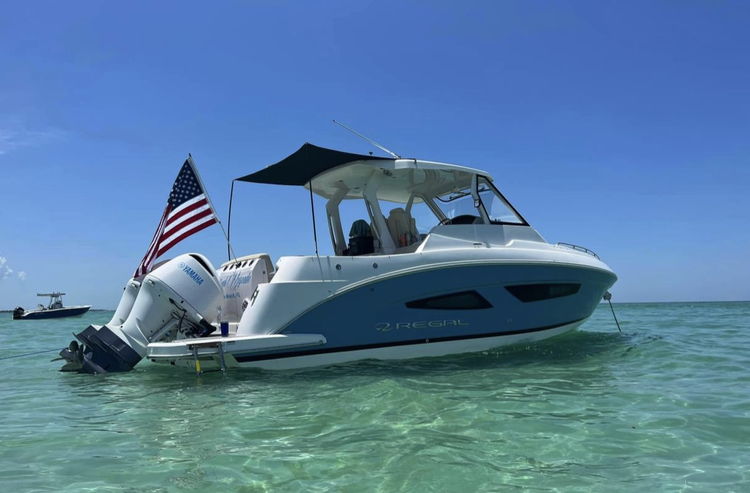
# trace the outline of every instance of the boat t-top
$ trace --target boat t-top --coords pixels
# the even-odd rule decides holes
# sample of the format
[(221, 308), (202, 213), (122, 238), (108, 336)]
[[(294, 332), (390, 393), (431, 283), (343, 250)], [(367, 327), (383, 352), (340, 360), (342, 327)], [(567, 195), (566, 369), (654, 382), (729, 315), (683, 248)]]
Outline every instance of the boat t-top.
[[(104, 326), (88, 326), (61, 355), (67, 360), (66, 370), (95, 373), (130, 370), (144, 357), (158, 363), (204, 371), (242, 367), (285, 369), (335, 364), (371, 358), (384, 360), (439, 356), (488, 350), (510, 344), (538, 341), (574, 330), (588, 318), (617, 277), (592, 251), (569, 244), (548, 244), (502, 194), (490, 173), (463, 166), (423, 160), (355, 154), (305, 144), (296, 152), (273, 165), (237, 179), (241, 182), (300, 187), (326, 201), (325, 208), (332, 253), (281, 257), (274, 264), (267, 253), (232, 258), (216, 268), (200, 253), (183, 254), (161, 265), (143, 278), (129, 280), (113, 320)], [(269, 231), (258, 231), (259, 243)]]
[(84, 305), (65, 307), (63, 306), (62, 297), (67, 293), (59, 292), (53, 292), (51, 293), (37, 293), (37, 297), (49, 297), (50, 300), (47, 306), (39, 304), (36, 310), (26, 310), (21, 307), (16, 307), (13, 311), (13, 320), (28, 319), (47, 319), (83, 316), (91, 307), (91, 305)]

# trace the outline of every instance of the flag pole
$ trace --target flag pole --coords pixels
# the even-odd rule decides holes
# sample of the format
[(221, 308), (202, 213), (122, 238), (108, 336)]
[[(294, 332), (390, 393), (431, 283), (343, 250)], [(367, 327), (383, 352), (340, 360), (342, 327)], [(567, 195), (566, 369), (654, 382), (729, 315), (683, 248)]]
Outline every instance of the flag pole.
[(193, 160), (191, 153), (189, 153), (188, 160), (203, 191), (211, 208), (213, 215), (217, 222), (220, 226), (223, 233), (226, 239), (228, 247), (231, 252), (231, 256), (236, 260), (237, 258), (231, 245), (229, 238), (219, 217), (214, 207), (207, 189), (204, 184), (196, 166)]

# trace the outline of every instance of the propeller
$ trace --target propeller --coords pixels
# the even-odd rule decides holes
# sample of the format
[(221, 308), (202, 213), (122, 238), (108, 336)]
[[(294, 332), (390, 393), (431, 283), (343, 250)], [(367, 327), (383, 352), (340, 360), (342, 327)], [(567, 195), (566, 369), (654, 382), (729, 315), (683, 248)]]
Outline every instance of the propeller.
[(64, 360), (68, 362), (62, 367), (60, 371), (69, 372), (75, 372), (81, 369), (84, 356), (84, 345), (79, 345), (77, 341), (73, 340), (68, 347), (64, 349), (59, 353), (61, 357), (51, 361)]

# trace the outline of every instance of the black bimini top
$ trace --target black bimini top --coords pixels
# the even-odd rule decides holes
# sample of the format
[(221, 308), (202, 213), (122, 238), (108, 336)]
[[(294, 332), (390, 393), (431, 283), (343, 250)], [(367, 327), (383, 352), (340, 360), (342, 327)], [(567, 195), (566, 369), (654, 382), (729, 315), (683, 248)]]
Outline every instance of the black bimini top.
[(303, 186), (316, 176), (328, 170), (350, 162), (362, 160), (388, 160), (392, 158), (357, 154), (334, 150), (316, 146), (306, 142), (299, 150), (282, 160), (259, 171), (240, 177), (237, 181), (282, 185)]

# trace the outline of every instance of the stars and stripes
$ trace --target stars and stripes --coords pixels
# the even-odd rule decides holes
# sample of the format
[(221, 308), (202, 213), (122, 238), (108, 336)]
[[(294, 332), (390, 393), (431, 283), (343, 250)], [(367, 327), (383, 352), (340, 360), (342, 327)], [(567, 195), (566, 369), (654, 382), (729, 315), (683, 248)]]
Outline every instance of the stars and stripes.
[(197, 175), (192, 158), (189, 157), (183, 165), (174, 183), (158, 227), (146, 254), (135, 272), (134, 278), (147, 274), (156, 259), (178, 243), (188, 237), (218, 222), (217, 217)]

